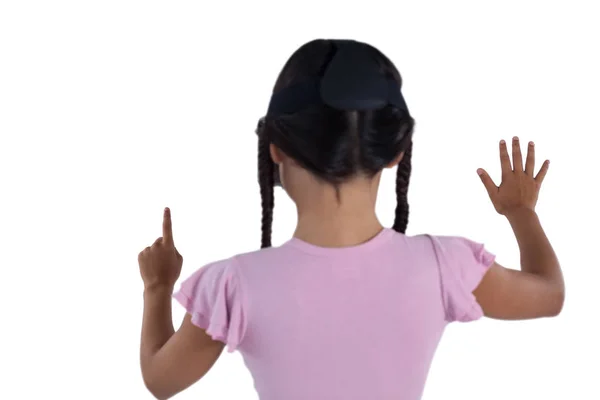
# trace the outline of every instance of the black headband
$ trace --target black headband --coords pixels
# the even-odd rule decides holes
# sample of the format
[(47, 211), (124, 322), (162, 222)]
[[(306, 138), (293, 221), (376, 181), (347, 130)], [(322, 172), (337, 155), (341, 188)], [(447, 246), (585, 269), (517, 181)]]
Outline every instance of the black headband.
[(372, 50), (365, 45), (352, 40), (335, 40), (337, 49), (322, 78), (302, 82), (285, 88), (273, 94), (270, 101), (267, 116), (278, 116), (284, 114), (295, 113), (313, 105), (324, 104), (339, 110), (371, 110), (380, 109), (389, 105), (408, 111), (400, 86), (395, 80), (389, 79), (382, 74), (380, 66), (375, 58)]

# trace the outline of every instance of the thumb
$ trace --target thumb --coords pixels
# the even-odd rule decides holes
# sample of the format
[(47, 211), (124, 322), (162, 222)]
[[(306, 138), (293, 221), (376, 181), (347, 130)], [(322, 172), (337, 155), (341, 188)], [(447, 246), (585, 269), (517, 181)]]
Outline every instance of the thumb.
[(476, 171), (480, 177), (483, 184), (487, 191), (490, 198), (494, 198), (492, 197), (497, 193), (498, 189), (498, 188), (489, 175), (484, 169), (480, 168)]

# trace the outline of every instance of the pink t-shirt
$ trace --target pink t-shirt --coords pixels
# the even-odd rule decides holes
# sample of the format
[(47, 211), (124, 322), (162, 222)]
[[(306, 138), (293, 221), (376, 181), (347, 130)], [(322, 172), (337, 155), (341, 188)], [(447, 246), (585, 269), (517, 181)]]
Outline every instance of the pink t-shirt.
[(472, 293), (495, 258), (481, 245), (460, 237), (430, 236), (407, 236), (385, 228), (376, 238), (358, 246), (342, 248), (322, 248), (294, 238), (279, 247), (265, 249), (213, 263), (201, 268), (182, 283), (181, 288), (174, 296), (192, 316), (193, 323), (204, 329), (215, 339), (226, 343), (229, 351), (239, 349), (253, 377), (255, 386), (261, 400), (364, 400), (393, 399), (416, 400), (421, 398), (430, 365), (445, 326), (452, 321), (471, 321), (482, 317), (482, 310)]

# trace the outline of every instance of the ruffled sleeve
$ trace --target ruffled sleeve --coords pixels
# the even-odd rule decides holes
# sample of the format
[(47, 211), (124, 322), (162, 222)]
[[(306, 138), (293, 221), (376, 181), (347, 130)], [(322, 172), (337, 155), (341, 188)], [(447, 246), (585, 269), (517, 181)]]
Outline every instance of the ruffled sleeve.
[(243, 338), (246, 325), (243, 296), (239, 277), (234, 258), (209, 264), (199, 269), (182, 283), (180, 289), (173, 296), (186, 310), (191, 316), (193, 324), (203, 329), (214, 339), (226, 344), (229, 352), (235, 351)]
[(483, 316), (483, 311), (472, 292), (476, 289), (485, 274), (495, 261), (495, 256), (486, 250), (483, 244), (477, 243), (462, 237), (430, 236), (438, 262), (440, 272), (443, 300), (448, 322), (458, 321), (467, 322), (479, 319)]

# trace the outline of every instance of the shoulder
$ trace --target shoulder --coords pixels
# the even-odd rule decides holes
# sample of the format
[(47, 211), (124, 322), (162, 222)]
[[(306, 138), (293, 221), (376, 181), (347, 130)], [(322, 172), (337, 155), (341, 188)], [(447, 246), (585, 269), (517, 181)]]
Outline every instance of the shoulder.
[(479, 284), (495, 260), (495, 255), (488, 251), (482, 243), (460, 236), (446, 236), (426, 235), (430, 243), (431, 248), (435, 256), (440, 275), (448, 321), (461, 321), (465, 322), (475, 320), (481, 317), (483, 313), (472, 292)]
[(446, 259), (460, 263), (469, 261), (475, 261), (480, 264), (489, 265), (493, 263), (495, 256), (489, 252), (483, 243), (461, 236), (426, 235), (431, 244), (433, 250), (439, 259)]
[(215, 340), (221, 341), (227, 344), (230, 351), (235, 350), (244, 337), (247, 318), (247, 307), (243, 284), (240, 279), (239, 268), (236, 257), (231, 257), (206, 264), (184, 279), (179, 289), (173, 296), (186, 310), (191, 316), (191, 323), (205, 330), (207, 334)]
[(465, 238), (457, 236), (443, 236), (427, 234), (417, 234), (411, 236), (395, 232), (392, 239), (392, 247), (400, 251), (402, 251), (403, 255), (412, 254), (421, 258), (435, 258), (439, 256), (439, 253), (448, 250), (453, 251), (466, 249), (475, 246), (475, 242), (471, 242)]
[(182, 284), (182, 290), (191, 291), (201, 281), (205, 285), (209, 286), (214, 285), (221, 281), (228, 280), (236, 281), (237, 277), (238, 264), (235, 256), (225, 259), (217, 260), (204, 265), (194, 271)]
[(229, 263), (233, 264), (232, 268), (240, 277), (242, 279), (249, 274), (260, 274), (273, 268), (277, 268), (284, 262), (294, 256), (295, 249), (286, 242), (280, 246), (265, 248), (247, 252), (243, 252), (236, 255), (229, 259)]

